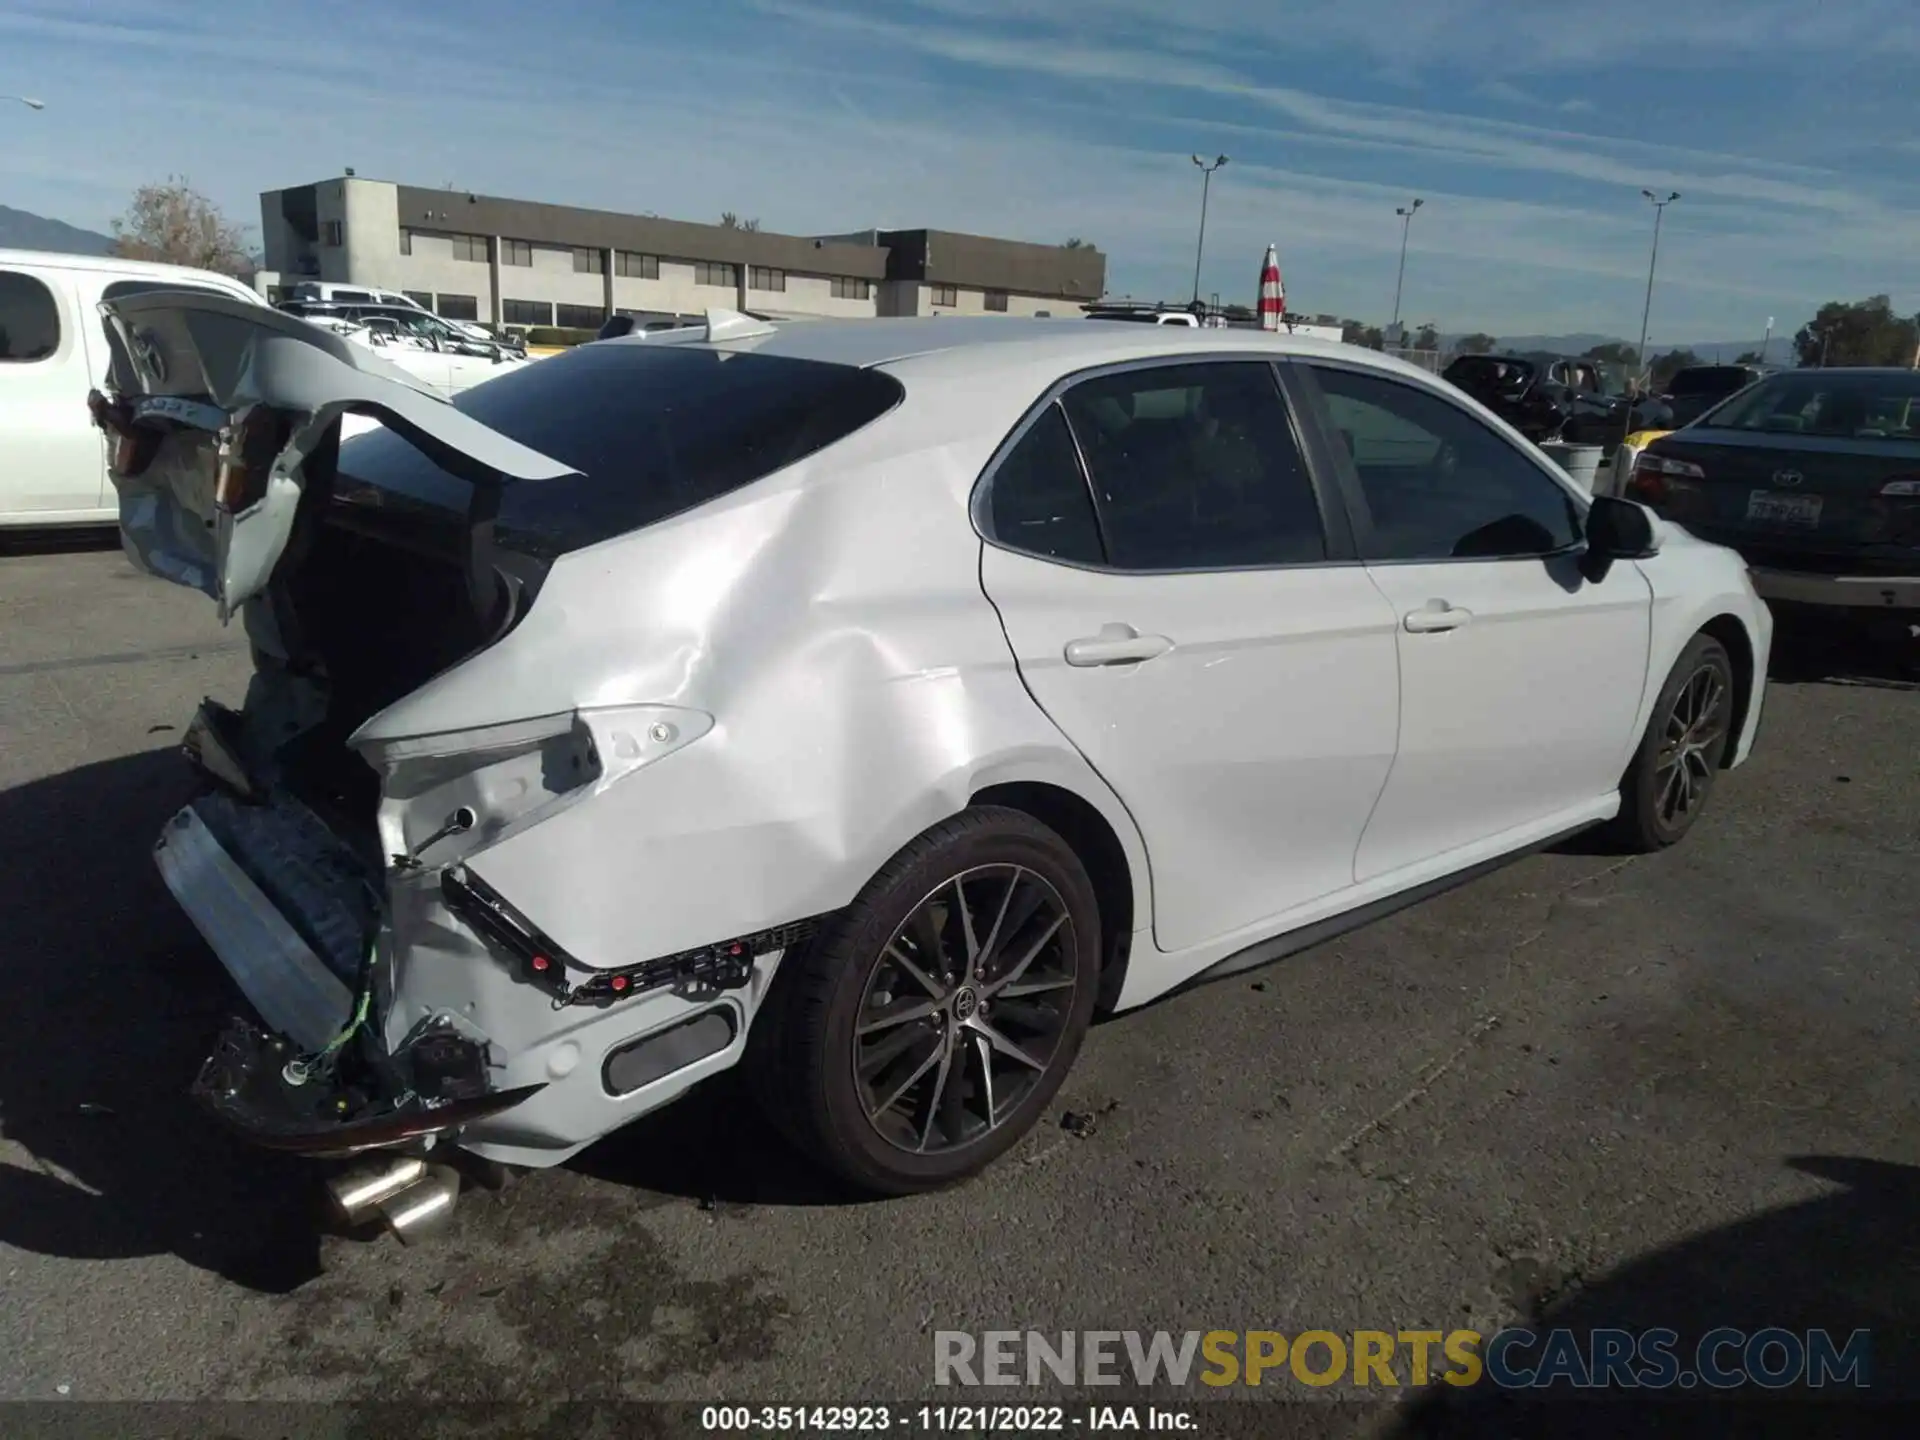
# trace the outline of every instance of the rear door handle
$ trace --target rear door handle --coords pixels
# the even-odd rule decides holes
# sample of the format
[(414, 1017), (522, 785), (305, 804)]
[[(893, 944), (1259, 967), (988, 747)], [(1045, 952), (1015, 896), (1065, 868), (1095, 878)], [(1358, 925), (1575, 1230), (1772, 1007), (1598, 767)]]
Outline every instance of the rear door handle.
[(1110, 623), (1103, 626), (1097, 636), (1068, 641), (1063, 652), (1069, 666), (1088, 667), (1142, 662), (1158, 657), (1172, 648), (1173, 642), (1166, 636), (1141, 634), (1127, 624)]
[(1406, 613), (1403, 622), (1404, 628), (1411, 633), (1436, 633), (1454, 630), (1470, 622), (1472, 615), (1470, 611), (1452, 606), (1444, 600), (1431, 600), (1424, 607)]

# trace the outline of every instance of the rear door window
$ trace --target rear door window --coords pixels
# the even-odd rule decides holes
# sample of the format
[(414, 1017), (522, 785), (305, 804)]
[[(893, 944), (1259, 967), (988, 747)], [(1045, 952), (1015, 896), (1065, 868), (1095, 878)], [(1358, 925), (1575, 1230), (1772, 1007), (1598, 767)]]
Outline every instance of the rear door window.
[(1272, 369), (1265, 362), (1210, 362), (1128, 370), (1088, 379), (1065, 393), (1062, 404), (1092, 481), (1110, 566), (1127, 570), (1223, 569), (1320, 562), (1328, 555), (1317, 499)]
[(36, 277), (18, 271), (0, 271), (0, 363), (31, 363), (49, 358), (58, 350), (61, 336), (59, 307), (51, 290)]
[[(579, 471), (555, 480), (504, 485), (494, 532), (499, 545), (548, 558), (644, 527), (757, 481), (851, 435), (895, 406), (904, 393), (898, 380), (879, 371), (818, 362), (680, 346), (588, 345), (513, 371), (463, 392), (451, 403), (480, 422)], [(369, 487), (395, 497), (465, 512), (471, 489), (400, 436), (382, 428), (351, 439), (340, 450), (341, 488)]]

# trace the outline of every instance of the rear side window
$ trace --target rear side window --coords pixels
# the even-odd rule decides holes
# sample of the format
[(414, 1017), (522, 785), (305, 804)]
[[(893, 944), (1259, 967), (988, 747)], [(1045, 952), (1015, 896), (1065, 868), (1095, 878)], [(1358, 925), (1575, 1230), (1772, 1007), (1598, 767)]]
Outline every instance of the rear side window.
[(1091, 478), (1111, 566), (1128, 570), (1223, 569), (1323, 561), (1327, 552), (1317, 501), (1271, 367), (1263, 362), (1214, 362), (1130, 370), (1088, 379), (1067, 392), (1062, 402)]
[(1057, 402), (1042, 413), (994, 470), (989, 493), (991, 529), (996, 542), (1029, 553), (1087, 565), (1100, 565), (1104, 556), (1092, 500), (1066, 421)]
[(37, 278), (20, 272), (0, 271), (0, 363), (34, 362), (51, 357), (59, 347), (61, 331), (58, 306), (51, 291)]
[[(575, 469), (577, 476), (503, 485), (495, 533), (499, 545), (548, 558), (645, 527), (752, 483), (847, 437), (891, 409), (904, 393), (898, 381), (882, 372), (819, 362), (676, 346), (588, 345), (499, 377), (463, 393), (451, 403), (476, 420)], [(397, 434), (377, 429), (343, 444), (339, 466), (344, 480), (464, 512), (470, 488)]]

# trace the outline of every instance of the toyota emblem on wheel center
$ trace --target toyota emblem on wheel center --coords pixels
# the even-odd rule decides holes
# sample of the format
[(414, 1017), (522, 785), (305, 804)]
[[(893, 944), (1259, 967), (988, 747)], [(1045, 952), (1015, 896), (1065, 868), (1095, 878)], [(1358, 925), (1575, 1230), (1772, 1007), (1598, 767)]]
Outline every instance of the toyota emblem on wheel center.
[(1788, 487), (1797, 486), (1802, 483), (1804, 476), (1801, 472), (1791, 469), (1782, 469), (1774, 472), (1772, 476), (1773, 482), (1778, 485)]

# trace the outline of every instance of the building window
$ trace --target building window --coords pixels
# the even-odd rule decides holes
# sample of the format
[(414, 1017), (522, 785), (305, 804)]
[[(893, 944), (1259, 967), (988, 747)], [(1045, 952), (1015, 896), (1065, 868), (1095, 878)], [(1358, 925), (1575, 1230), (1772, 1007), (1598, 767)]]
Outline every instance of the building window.
[(553, 307), (549, 302), (507, 299), (502, 302), (503, 323), (525, 326), (551, 326), (553, 322)]
[(399, 232), (399, 253), (404, 256), (411, 256), (413, 252), (413, 233), (411, 229), (402, 228)]
[(330, 247), (341, 247), (344, 242), (344, 223), (339, 220), (329, 220), (322, 223), (323, 245)]
[(756, 291), (773, 292), (784, 292), (786, 288), (786, 272), (782, 269), (755, 266), (750, 268), (749, 288)]
[(606, 319), (606, 311), (599, 307), (568, 304), (557, 304), (557, 324), (562, 328), (583, 329), (598, 329)]
[(573, 268), (575, 273), (594, 274), (603, 274), (605, 270), (605, 252), (595, 248), (587, 248), (575, 247), (573, 251)]
[(984, 307), (987, 311), (1005, 313), (1008, 309), (1009, 296), (1005, 291), (986, 291), (984, 298)]
[(834, 298), (858, 300), (868, 300), (871, 295), (870, 281), (848, 277), (831, 277), (831, 293)]
[(933, 285), (931, 289), (931, 304), (936, 307), (952, 308), (957, 306), (958, 300), (957, 287), (952, 285)]
[(621, 277), (654, 280), (659, 280), (659, 260), (657, 256), (624, 251), (616, 252), (616, 274)]
[(402, 291), (406, 297), (425, 309), (432, 310), (434, 303), (434, 298), (431, 292)]
[(695, 261), (695, 285), (734, 288), (738, 287), (738, 269), (732, 263)]
[(434, 308), (441, 317), (452, 320), (474, 322), (478, 320), (477, 296), (440, 293)]
[(456, 260), (485, 263), (488, 258), (487, 241), (484, 236), (456, 234), (449, 237), (452, 258)]
[(532, 266), (532, 246), (530, 242), (504, 239), (500, 243), (500, 256), (502, 265), (528, 267)]

